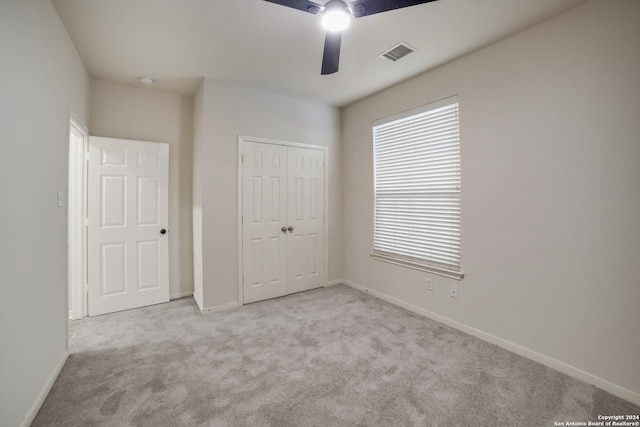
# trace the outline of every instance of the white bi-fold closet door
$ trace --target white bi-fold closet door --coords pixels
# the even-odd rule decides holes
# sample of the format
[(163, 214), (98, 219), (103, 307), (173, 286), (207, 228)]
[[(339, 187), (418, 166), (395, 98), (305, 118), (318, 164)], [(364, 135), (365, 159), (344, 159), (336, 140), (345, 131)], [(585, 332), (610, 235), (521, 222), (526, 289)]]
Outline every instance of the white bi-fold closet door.
[(325, 151), (320, 149), (241, 140), (242, 175), (242, 277), (243, 303), (249, 303), (324, 286), (326, 280), (325, 251), (326, 239), (325, 216)]

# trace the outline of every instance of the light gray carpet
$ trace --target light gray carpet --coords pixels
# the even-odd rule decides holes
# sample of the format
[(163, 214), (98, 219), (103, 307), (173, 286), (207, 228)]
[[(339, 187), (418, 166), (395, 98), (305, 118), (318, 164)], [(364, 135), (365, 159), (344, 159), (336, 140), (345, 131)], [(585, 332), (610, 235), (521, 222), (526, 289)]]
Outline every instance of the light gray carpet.
[(70, 346), (71, 354), (32, 426), (536, 426), (552, 426), (555, 421), (596, 421), (599, 414), (639, 414), (640, 408), (603, 391), (480, 340), (342, 285), (244, 306), (240, 309), (201, 317), (190, 297), (161, 305), (87, 319), (74, 326)]

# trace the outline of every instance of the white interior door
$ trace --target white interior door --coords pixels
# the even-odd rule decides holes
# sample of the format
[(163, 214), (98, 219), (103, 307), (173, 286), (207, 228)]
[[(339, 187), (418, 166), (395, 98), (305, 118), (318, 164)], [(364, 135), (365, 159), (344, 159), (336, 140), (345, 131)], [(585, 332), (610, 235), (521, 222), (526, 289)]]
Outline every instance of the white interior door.
[(286, 147), (278, 145), (255, 143), (247, 143), (244, 148), (243, 175), (243, 210), (242, 214), (243, 236), (243, 276), (244, 302), (248, 303), (281, 296), (287, 294), (286, 276), (287, 272), (286, 247), (287, 231), (286, 227), (287, 205), (286, 195), (287, 191), (287, 154)]
[(255, 142), (244, 142), (242, 146), (242, 266), (243, 302), (248, 303), (324, 286), (325, 276), (325, 193), (324, 150)]
[(325, 248), (324, 225), (324, 151), (318, 150), (288, 147), (288, 226), (290, 230), (288, 245), (288, 258), (289, 262), (288, 277), (288, 293), (303, 291), (323, 286), (323, 273)]
[(90, 316), (134, 308), (169, 301), (168, 256), (168, 144), (96, 137), (90, 137), (89, 146), (88, 191), (88, 312)]

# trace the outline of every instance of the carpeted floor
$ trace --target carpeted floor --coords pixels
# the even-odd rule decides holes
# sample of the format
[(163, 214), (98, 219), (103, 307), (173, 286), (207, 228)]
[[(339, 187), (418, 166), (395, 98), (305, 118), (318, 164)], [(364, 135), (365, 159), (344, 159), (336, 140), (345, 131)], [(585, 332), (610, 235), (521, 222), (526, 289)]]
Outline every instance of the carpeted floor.
[(85, 319), (74, 326), (70, 344), (71, 354), (32, 426), (471, 426), (553, 426), (555, 421), (597, 421), (598, 415), (639, 414), (640, 408), (594, 387), (458, 331), (345, 286), (339, 285), (245, 306), (236, 310), (201, 317), (191, 297), (151, 307)]

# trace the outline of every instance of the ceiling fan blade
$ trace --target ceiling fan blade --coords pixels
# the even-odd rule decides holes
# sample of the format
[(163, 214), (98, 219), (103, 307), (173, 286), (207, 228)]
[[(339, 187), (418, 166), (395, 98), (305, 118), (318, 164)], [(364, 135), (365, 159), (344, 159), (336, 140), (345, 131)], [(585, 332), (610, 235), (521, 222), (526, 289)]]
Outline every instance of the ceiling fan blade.
[(321, 74), (325, 75), (334, 73), (338, 71), (341, 42), (341, 32), (327, 32), (326, 35), (325, 41)]
[(437, 0), (357, 0), (350, 4), (353, 11), (353, 15), (357, 18), (370, 15), (397, 9), (398, 9), (422, 4)]
[(264, 0), (266, 1), (295, 9), (314, 14), (316, 14), (323, 9), (323, 6), (307, 0)]

